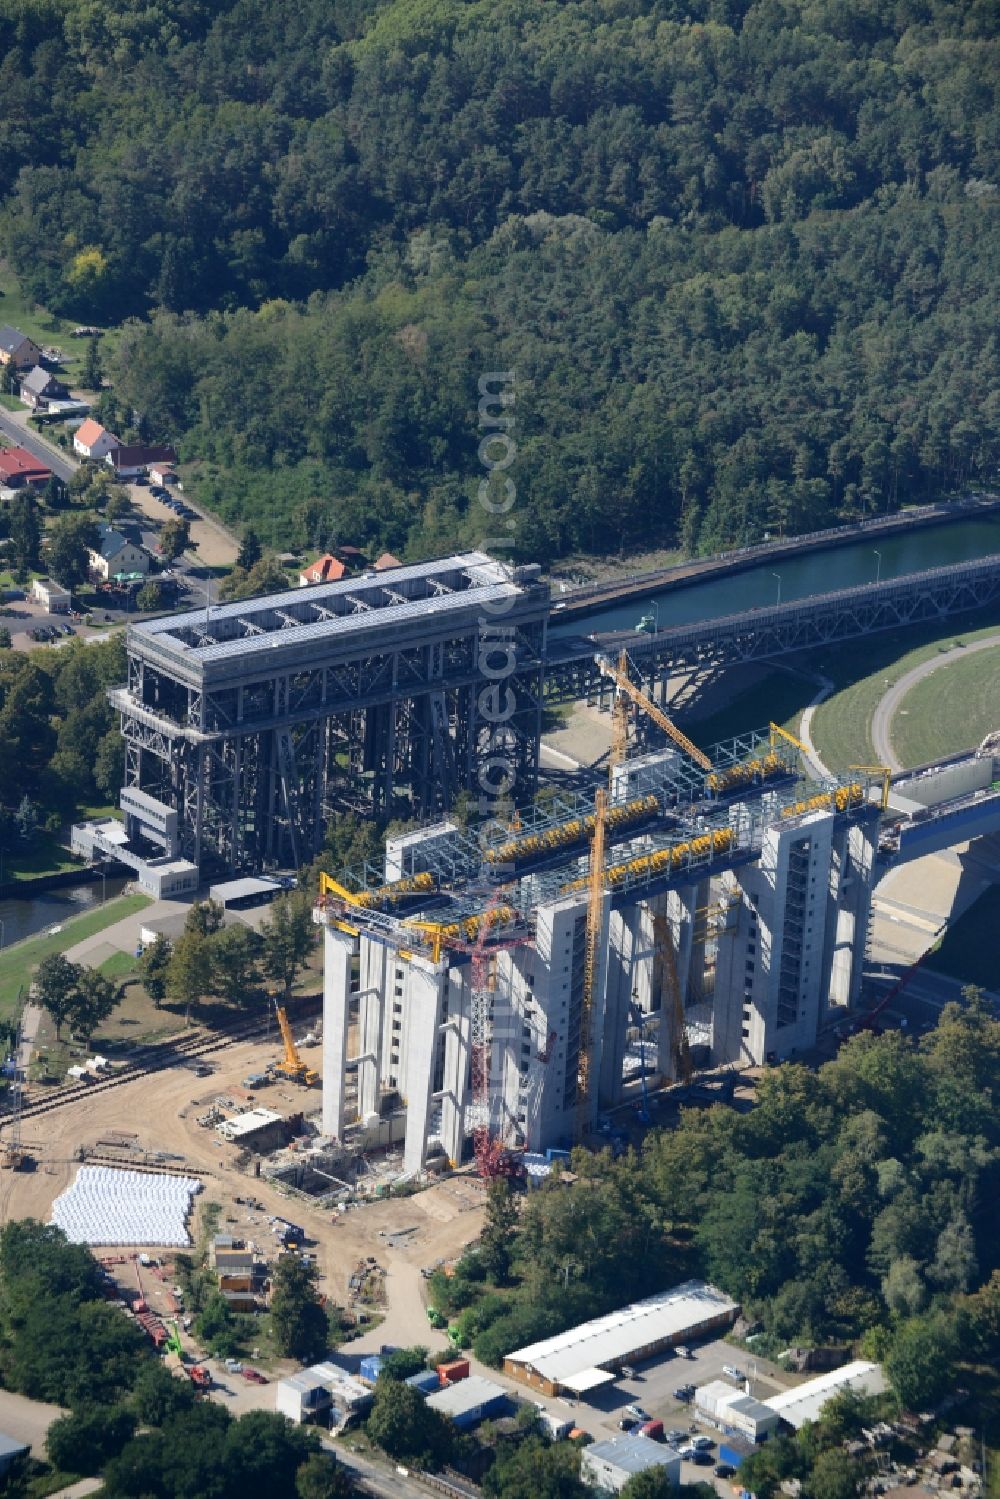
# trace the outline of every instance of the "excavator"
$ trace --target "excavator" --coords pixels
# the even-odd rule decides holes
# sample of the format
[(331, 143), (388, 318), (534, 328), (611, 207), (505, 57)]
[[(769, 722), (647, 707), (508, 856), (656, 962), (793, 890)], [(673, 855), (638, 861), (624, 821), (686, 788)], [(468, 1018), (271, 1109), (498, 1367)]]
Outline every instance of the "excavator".
[(315, 1086), (320, 1081), (318, 1073), (302, 1061), (295, 1043), (285, 1009), (275, 1003), (275, 1012), (285, 1049), (283, 1059), (268, 1064), (267, 1071), (273, 1075), (309, 1087)]

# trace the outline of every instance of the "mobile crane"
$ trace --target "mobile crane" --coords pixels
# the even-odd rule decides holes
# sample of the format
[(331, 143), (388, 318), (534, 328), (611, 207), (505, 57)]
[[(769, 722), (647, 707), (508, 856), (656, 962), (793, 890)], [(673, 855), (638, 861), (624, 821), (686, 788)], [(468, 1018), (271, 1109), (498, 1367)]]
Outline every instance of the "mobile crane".
[(308, 1087), (315, 1086), (319, 1081), (319, 1074), (303, 1062), (298, 1052), (287, 1017), (285, 1009), (275, 1003), (275, 1011), (285, 1050), (283, 1058), (279, 1061), (268, 1064), (267, 1070), (274, 1075)]

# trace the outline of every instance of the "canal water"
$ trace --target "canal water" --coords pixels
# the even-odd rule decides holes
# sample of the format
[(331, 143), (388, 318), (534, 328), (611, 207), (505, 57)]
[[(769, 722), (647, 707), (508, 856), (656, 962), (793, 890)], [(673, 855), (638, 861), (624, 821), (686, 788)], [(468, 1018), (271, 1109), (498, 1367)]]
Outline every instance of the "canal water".
[(633, 628), (645, 612), (653, 614), (660, 629), (812, 597), (818, 594), (871, 583), (1000, 552), (1000, 517), (987, 517), (916, 529), (907, 533), (859, 540), (833, 549), (787, 557), (748, 570), (697, 584), (668, 588), (657, 595), (620, 603), (571, 622), (550, 627), (550, 635), (602, 633)]
[(23, 897), (0, 899), (0, 939), (3, 947), (62, 923), (74, 916), (100, 905), (104, 896), (109, 900), (121, 893), (127, 882), (126, 877), (109, 877), (102, 883), (101, 879)]

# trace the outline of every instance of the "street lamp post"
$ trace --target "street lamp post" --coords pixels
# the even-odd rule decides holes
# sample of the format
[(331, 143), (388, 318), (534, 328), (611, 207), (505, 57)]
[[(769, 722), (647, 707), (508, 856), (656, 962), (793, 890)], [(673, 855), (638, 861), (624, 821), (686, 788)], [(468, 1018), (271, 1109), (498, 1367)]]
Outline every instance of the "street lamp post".
[(659, 630), (659, 607), (658, 600), (654, 599), (652, 603), (654, 614), (654, 634), (657, 634)]
[(880, 582), (880, 578), (882, 555), (880, 551), (876, 549), (873, 549), (873, 553), (877, 560), (876, 579), (875, 578), (876, 585)]
[(777, 589), (777, 597), (776, 602), (780, 607), (781, 601), (781, 574), (777, 572), (772, 572), (772, 576), (777, 579), (778, 586)]

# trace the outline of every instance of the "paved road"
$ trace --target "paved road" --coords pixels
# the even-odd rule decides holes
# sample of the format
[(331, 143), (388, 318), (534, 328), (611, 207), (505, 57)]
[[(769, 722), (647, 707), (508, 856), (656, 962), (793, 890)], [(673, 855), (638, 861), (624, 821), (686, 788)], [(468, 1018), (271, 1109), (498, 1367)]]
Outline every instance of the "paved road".
[(0, 1430), (17, 1440), (30, 1444), (34, 1456), (43, 1458), (45, 1440), (49, 1427), (55, 1419), (65, 1413), (60, 1407), (32, 1400), (10, 1391), (0, 1390)]
[(0, 409), (0, 430), (16, 444), (25, 448), (50, 467), (57, 477), (67, 482), (79, 465), (60, 450), (54, 447), (25, 424), (25, 420), (4, 409)]
[(872, 719), (872, 739), (877, 759), (897, 773), (905, 768), (893, 752), (891, 736), (892, 722), (902, 700), (917, 683), (939, 669), (977, 652), (1000, 646), (1000, 632), (961, 647), (956, 647), (916, 666), (902, 676), (880, 700)]
[(821, 675), (817, 692), (803, 712), (801, 718), (798, 736), (806, 746), (804, 757), (813, 776), (820, 780), (832, 778), (832, 773), (820, 758), (811, 735), (812, 723), (815, 710), (834, 691), (834, 683), (827, 677)]
[(432, 1490), (384, 1462), (378, 1463), (349, 1450), (327, 1438), (323, 1438), (323, 1446), (335, 1455), (337, 1459), (365, 1491), (382, 1496), (386, 1499), (429, 1499)]

